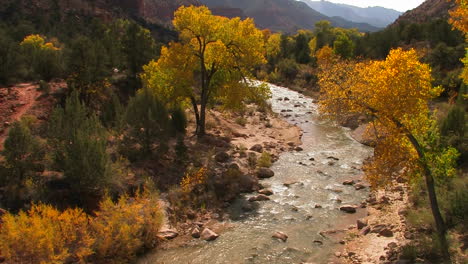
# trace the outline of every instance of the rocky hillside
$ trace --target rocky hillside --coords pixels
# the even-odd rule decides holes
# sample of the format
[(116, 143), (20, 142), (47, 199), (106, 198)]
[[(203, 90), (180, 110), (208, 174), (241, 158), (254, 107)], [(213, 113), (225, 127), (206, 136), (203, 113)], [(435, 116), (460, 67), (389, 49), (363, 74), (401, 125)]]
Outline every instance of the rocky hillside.
[[(376, 31), (378, 28), (365, 23), (357, 23), (346, 20), (340, 17), (328, 17), (314, 10), (301, 1), (289, 0), (200, 0), (201, 3), (206, 5), (212, 9), (216, 10), (228, 8), (241, 10), (246, 16), (254, 18), (257, 25), (261, 28), (267, 28), (273, 31), (294, 32), (300, 29), (313, 29), (316, 22), (322, 20), (330, 20), (334, 26), (349, 28), (357, 28), (363, 31)], [(222, 11), (217, 13), (223, 15)]]
[(339, 4), (326, 1), (308, 0), (300, 0), (302, 1), (315, 10), (321, 13), (331, 17), (339, 16), (353, 22), (362, 23), (367, 23), (374, 26), (383, 28), (395, 21), (401, 14), (401, 12), (391, 9), (380, 7), (371, 7), (363, 8), (350, 5), (343, 4)]
[(396, 25), (403, 22), (418, 23), (424, 23), (433, 20), (441, 18), (441, 19), (445, 19), (449, 17), (448, 11), (455, 6), (454, 2), (445, 0), (427, 0), (416, 8), (412, 10), (406, 12), (397, 19), (392, 25)]
[(53, 14), (78, 13), (88, 14), (106, 19), (113, 17), (125, 17), (142, 18), (148, 22), (168, 25), (171, 21), (175, 10), (182, 5), (201, 5), (197, 0), (2, 0), (0, 7), (0, 18), (4, 18), (13, 14), (36, 14), (40, 11), (46, 14)]

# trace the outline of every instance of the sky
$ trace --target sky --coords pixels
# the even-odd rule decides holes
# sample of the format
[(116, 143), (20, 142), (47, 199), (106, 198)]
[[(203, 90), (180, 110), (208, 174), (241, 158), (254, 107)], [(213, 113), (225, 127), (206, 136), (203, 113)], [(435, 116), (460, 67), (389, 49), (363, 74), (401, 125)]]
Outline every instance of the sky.
[(425, 1), (423, 0), (326, 0), (328, 1), (336, 3), (342, 3), (361, 7), (378, 6), (380, 6), (397, 10), (403, 12), (415, 8)]

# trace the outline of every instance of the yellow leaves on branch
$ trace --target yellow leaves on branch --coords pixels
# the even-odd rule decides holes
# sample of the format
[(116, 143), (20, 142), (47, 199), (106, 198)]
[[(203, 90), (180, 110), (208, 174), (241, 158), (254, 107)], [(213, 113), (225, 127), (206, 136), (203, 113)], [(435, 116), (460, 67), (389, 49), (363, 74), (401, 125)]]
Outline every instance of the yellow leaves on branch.
[(1, 218), (3, 222), (0, 227), (0, 251), (2, 256), (6, 258), (7, 263), (88, 263), (90, 259), (104, 260), (108, 263), (113, 262), (121, 263), (130, 261), (141, 247), (154, 247), (156, 236), (162, 222), (162, 217), (157, 196), (145, 189), (131, 198), (124, 195), (115, 203), (108, 197), (101, 202), (99, 211), (95, 212), (96, 216), (89, 216), (80, 209), (68, 209), (62, 212), (48, 205), (41, 204), (35, 205), (27, 212), (22, 211), (17, 215), (8, 213)]
[(33, 48), (41, 50), (60, 50), (59, 48), (55, 47), (53, 43), (49, 42), (46, 43), (45, 39), (41, 36), (37, 34), (32, 34), (34, 35), (29, 35), (25, 37), (23, 41), (19, 44), (22, 45), (20, 46)]
[[(457, 6), (452, 10), (449, 11), (450, 17), (449, 21), (453, 27), (459, 30), (465, 34), (465, 39), (468, 44), (468, 0), (454, 0)], [(462, 60), (464, 64), (464, 68), (462, 72), (460, 77), (461, 77), (465, 84), (468, 84), (468, 47), (464, 50), (466, 51), (465, 56)]]
[(187, 173), (182, 180), (180, 184), (181, 187), (183, 192), (188, 193), (192, 192), (196, 187), (205, 184), (207, 180), (207, 170), (204, 166), (194, 173)]
[(457, 6), (454, 9), (449, 11), (450, 17), (449, 21), (453, 26), (455, 28), (459, 30), (465, 34), (465, 35), (468, 34), (468, 1), (466, 0), (454, 0)]
[(327, 63), (321, 63), (322, 70), (319, 76), (319, 83), (322, 92), (320, 104), (320, 109), (323, 114), (330, 117), (353, 114), (364, 114), (373, 120), (374, 125), (368, 133), (378, 133), (378, 138), (373, 160), (366, 165), (366, 171), (371, 181), (375, 184), (385, 182), (384, 176), (391, 176), (398, 172), (410, 172), (417, 169), (417, 153), (408, 138), (408, 134), (421, 138), (430, 129), (431, 123), (429, 116), (428, 100), (439, 95), (441, 88), (433, 88), (431, 84), (431, 68), (427, 65), (419, 62), (417, 54), (414, 50), (405, 51), (401, 49), (391, 50), (385, 61), (356, 62), (337, 60), (333, 64)]

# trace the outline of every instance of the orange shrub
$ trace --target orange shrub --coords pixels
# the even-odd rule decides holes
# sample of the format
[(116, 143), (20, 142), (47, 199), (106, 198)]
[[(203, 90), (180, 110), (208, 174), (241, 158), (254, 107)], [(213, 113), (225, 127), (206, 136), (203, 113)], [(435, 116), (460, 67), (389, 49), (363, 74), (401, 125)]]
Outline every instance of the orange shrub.
[(81, 209), (71, 209), (61, 212), (51, 206), (42, 204), (34, 205), (28, 212), (21, 211), (18, 215), (8, 213), (1, 218), (3, 222), (0, 232), (0, 251), (5, 258), (7, 263), (54, 263), (75, 262), (84, 263), (87, 257), (93, 253), (91, 246), (94, 241), (89, 232), (88, 217)]
[(96, 216), (91, 222), (91, 227), (93, 234), (96, 239), (94, 246), (97, 258), (106, 262), (127, 262), (132, 259), (140, 248), (154, 246), (157, 233), (162, 223), (162, 215), (159, 205), (157, 196), (145, 189), (143, 192), (138, 192), (135, 198), (130, 198), (124, 194), (115, 204), (108, 196), (100, 203), (100, 210), (96, 212)]

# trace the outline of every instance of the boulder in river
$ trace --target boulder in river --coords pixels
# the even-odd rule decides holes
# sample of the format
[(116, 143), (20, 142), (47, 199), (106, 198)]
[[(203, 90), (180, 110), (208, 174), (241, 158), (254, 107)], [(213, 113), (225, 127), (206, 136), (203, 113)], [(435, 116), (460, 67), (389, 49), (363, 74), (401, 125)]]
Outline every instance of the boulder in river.
[(353, 180), (347, 180), (343, 182), (343, 185), (354, 185), (355, 183), (355, 181)]
[(278, 231), (276, 232), (272, 235), (272, 238), (274, 238), (282, 240), (284, 242), (286, 242), (288, 238), (288, 234), (287, 236), (285, 233)]
[(207, 228), (203, 228), (205, 229), (201, 232), (201, 238), (206, 241), (212, 241), (218, 238), (220, 236), (213, 231)]
[(256, 173), (258, 178), (270, 178), (274, 176), (274, 172), (271, 169), (267, 168), (259, 168)]
[(291, 180), (289, 181), (287, 181), (283, 183), (284, 186), (289, 187), (292, 185), (299, 183), (297, 182), (299, 181)]
[(367, 187), (362, 184), (358, 183), (359, 184), (355, 184), (354, 186), (356, 190), (359, 190), (364, 189)]
[(257, 201), (266, 201), (271, 199), (267, 196), (263, 194), (260, 194), (249, 198), (248, 201), (252, 202)]
[(273, 191), (270, 189), (262, 189), (257, 192), (260, 194), (266, 195), (268, 196), (273, 195)]
[(355, 213), (357, 208), (356, 206), (350, 205), (344, 205), (340, 207), (340, 210), (345, 212), (348, 213)]

